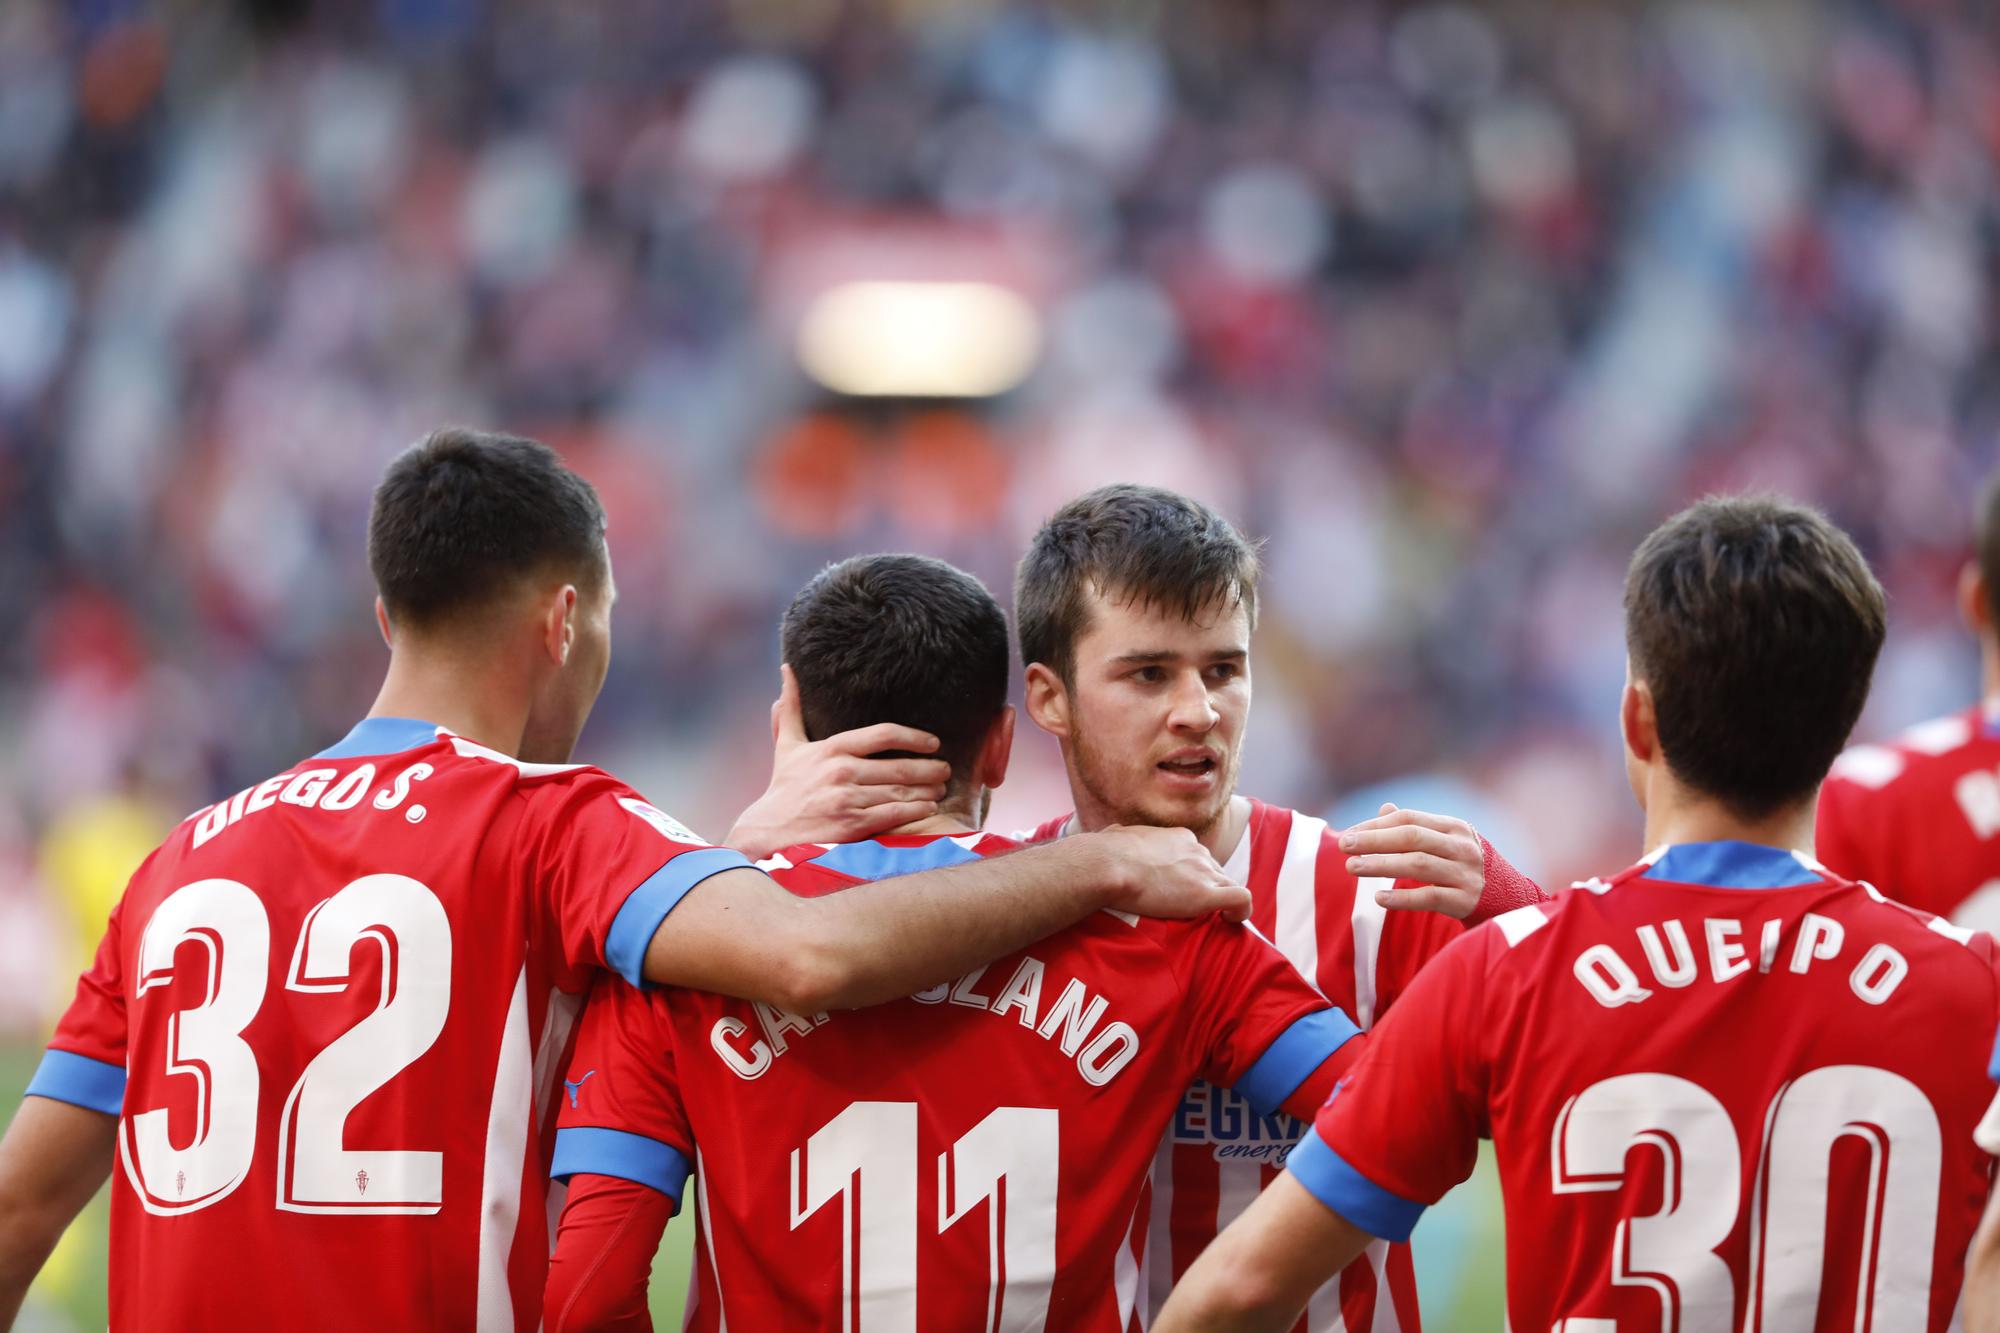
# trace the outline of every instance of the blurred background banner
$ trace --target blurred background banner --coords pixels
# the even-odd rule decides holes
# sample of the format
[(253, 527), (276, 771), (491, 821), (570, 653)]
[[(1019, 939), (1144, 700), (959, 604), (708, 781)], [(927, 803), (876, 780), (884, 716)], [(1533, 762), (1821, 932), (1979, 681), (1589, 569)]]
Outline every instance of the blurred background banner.
[[(1993, 464), (2000, 406), (1993, 341), (2000, 43), (1981, 0), (1696, 4), (894, 0), (369, 0), (358, 3), (0, 3), (0, 570), (0, 1036), (4, 1090), (16, 1089), (128, 873), (175, 819), (326, 744), (367, 708), (383, 661), (362, 547), (369, 490), (392, 454), (443, 422), (518, 430), (555, 444), (604, 494), (622, 595), (610, 681), (580, 748), (713, 837), (762, 785), (779, 610), (822, 562), (862, 550), (921, 549), (1006, 586), (1025, 537), (1058, 503), (1100, 482), (1141, 479), (1197, 494), (1269, 542), (1245, 790), (1296, 807), (1449, 794), (1552, 884), (1631, 862), (1639, 832), (1611, 725), (1622, 674), (1619, 580), (1638, 536), (1704, 491), (1769, 486), (1820, 505), (1861, 540), (1891, 596), (1892, 624), (1864, 737), (1971, 702), (1975, 656), (1951, 609), (1975, 486)], [(1067, 806), (1054, 745), (1027, 730), (994, 823), (1022, 828)], [(45, 1279), (33, 1319), (101, 1321), (101, 1218)], [(1498, 1240), (1457, 1231), (1433, 1248), (1498, 1265)]]

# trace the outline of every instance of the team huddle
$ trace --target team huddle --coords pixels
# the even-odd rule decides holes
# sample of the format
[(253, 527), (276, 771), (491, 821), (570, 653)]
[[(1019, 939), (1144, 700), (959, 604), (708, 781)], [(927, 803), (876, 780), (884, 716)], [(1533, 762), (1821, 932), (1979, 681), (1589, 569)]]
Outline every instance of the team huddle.
[[(1895, 747), (1845, 748), (1887, 626), (1883, 594), (1851, 540), (1814, 511), (1765, 496), (1703, 500), (1642, 543), (1625, 584), (1628, 673), (1617, 724), (1646, 827), (1643, 859), (1549, 896), (1461, 819), (1392, 807), (1350, 830), (1237, 792), (1257, 609), (1257, 548), (1200, 502), (1145, 486), (1108, 486), (1064, 505), (1034, 536), (1015, 577), (1013, 624), (978, 579), (924, 555), (857, 555), (815, 575), (785, 612), (771, 787), (715, 845), (571, 752), (606, 674), (615, 586), (596, 493), (534, 441), (447, 429), (403, 454), (377, 487), (368, 545), (390, 668), (370, 715), (321, 753), (189, 816), (133, 876), (0, 1148), (0, 1318), (10, 1322), (57, 1237), (111, 1175), (113, 1328), (647, 1329), (649, 1268), (669, 1218), (690, 1210), (697, 1232), (686, 1324), (693, 1329), (1420, 1329), (1410, 1232), (1492, 1141), (1508, 1219), (1506, 1322), (1515, 1330), (2000, 1328), (2000, 1221), (1981, 1226), (2000, 1140), (1992, 1055), (2000, 995), (1993, 938), (1974, 928), (2000, 819), (2000, 741), (1977, 709)], [(1013, 750), (1015, 654), (1025, 713), (1061, 746), (1072, 808), (1012, 837), (982, 827)], [(2000, 698), (2000, 514), (1962, 591)]]

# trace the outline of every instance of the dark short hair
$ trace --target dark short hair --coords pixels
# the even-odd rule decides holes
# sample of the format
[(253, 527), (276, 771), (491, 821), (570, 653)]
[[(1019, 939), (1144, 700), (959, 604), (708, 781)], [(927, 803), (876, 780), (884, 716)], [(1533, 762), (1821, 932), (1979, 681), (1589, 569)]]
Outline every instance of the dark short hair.
[(799, 592), (782, 618), (781, 653), (796, 675), (806, 731), (812, 739), (886, 721), (926, 730), (939, 738), (937, 757), (951, 764), (955, 789), (968, 774), (981, 742), (1006, 704), (1009, 664), (1006, 620), (997, 602), (977, 578), (940, 560), (917, 555), (885, 554), (853, 557), (825, 568)]
[(1985, 585), (1985, 592), (1995, 625), (2000, 627), (2000, 472), (1996, 472), (1987, 482), (1981, 495), (1976, 532), (1976, 561)]
[(1632, 560), (1625, 587), (1626, 634), (1633, 674), (1647, 683), (1653, 697), (1662, 752), (1676, 776), (1743, 818), (1761, 818), (1812, 794), (1843, 747), (1862, 710), (1885, 631), (1884, 593), (1851, 539), (1816, 510), (1771, 496), (1709, 497), (1679, 513), (1646, 538)]
[(1259, 565), (1258, 549), (1224, 518), (1196, 500), (1165, 489), (1129, 484), (1115, 484), (1094, 490), (1066, 504), (1037, 531), (1017, 570), (1014, 604), (1022, 663), (1044, 663), (1067, 682), (1073, 680), (1076, 645), (1087, 628), (1087, 594), (1091, 589), (1193, 619), (1214, 608), (1245, 607), (1254, 629)]
[(375, 490), (369, 524), (368, 561), (391, 619), (416, 624), (438, 624), (487, 606), (520, 578), (555, 570), (589, 587), (602, 575), (605, 514), (596, 492), (546, 445), (519, 436), (443, 427), (395, 458)]

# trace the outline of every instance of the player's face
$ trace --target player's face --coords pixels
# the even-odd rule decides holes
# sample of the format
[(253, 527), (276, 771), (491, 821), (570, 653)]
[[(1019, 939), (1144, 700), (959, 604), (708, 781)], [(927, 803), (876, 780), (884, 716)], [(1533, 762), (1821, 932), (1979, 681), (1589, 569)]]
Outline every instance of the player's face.
[(606, 677), (610, 655), (611, 608), (616, 599), (616, 589), (607, 550), (599, 578), (578, 589), (578, 600), (573, 613), (573, 634), (569, 656), (541, 694), (523, 738), (521, 759), (533, 763), (567, 763)]
[(1070, 759), (1074, 780), (1112, 822), (1208, 829), (1223, 815), (1236, 786), (1243, 729), (1251, 699), (1248, 613), (1240, 604), (1189, 620), (1170, 612), (1090, 595), (1087, 628), (1078, 643), (1070, 697)]

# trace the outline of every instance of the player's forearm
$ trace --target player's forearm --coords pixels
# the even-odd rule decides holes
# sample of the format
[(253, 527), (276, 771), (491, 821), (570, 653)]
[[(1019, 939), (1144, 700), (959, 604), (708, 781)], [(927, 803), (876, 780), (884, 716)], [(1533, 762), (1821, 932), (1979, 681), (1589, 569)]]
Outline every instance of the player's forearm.
[(1964, 1326), (1966, 1333), (2000, 1333), (2000, 1192), (1989, 1200), (1986, 1211), (1967, 1257), (1963, 1304)]
[(10, 1327), (29, 1286), (67, 1227), (104, 1181), (110, 1170), (116, 1123), (115, 1117), (39, 1096), (25, 1097), (0, 1144), (0, 1327)]
[(798, 1012), (857, 1007), (886, 1001), (962, 975), (1123, 900), (1129, 888), (1129, 871), (1092, 839), (1074, 838), (958, 866), (901, 877), (801, 903), (811, 917), (812, 963)]
[(1292, 1303), (1288, 1292), (1258, 1280), (1254, 1269), (1246, 1271), (1231, 1263), (1228, 1251), (1220, 1239), (1204, 1252), (1175, 1288), (1153, 1327), (1155, 1333), (1277, 1333), (1296, 1324), (1300, 1307)]
[(545, 1290), (544, 1325), (550, 1333), (652, 1333), (647, 1297), (651, 1262), (674, 1210), (674, 1200), (644, 1186), (611, 1177), (585, 1174), (575, 1177), (561, 1218)]
[(1290, 1328), (1315, 1291), (1363, 1252), (1372, 1237), (1321, 1203), (1288, 1171), (1280, 1176), (1197, 1258), (1153, 1325), (1155, 1333), (1195, 1333), (1199, 1330), (1281, 1330)]

